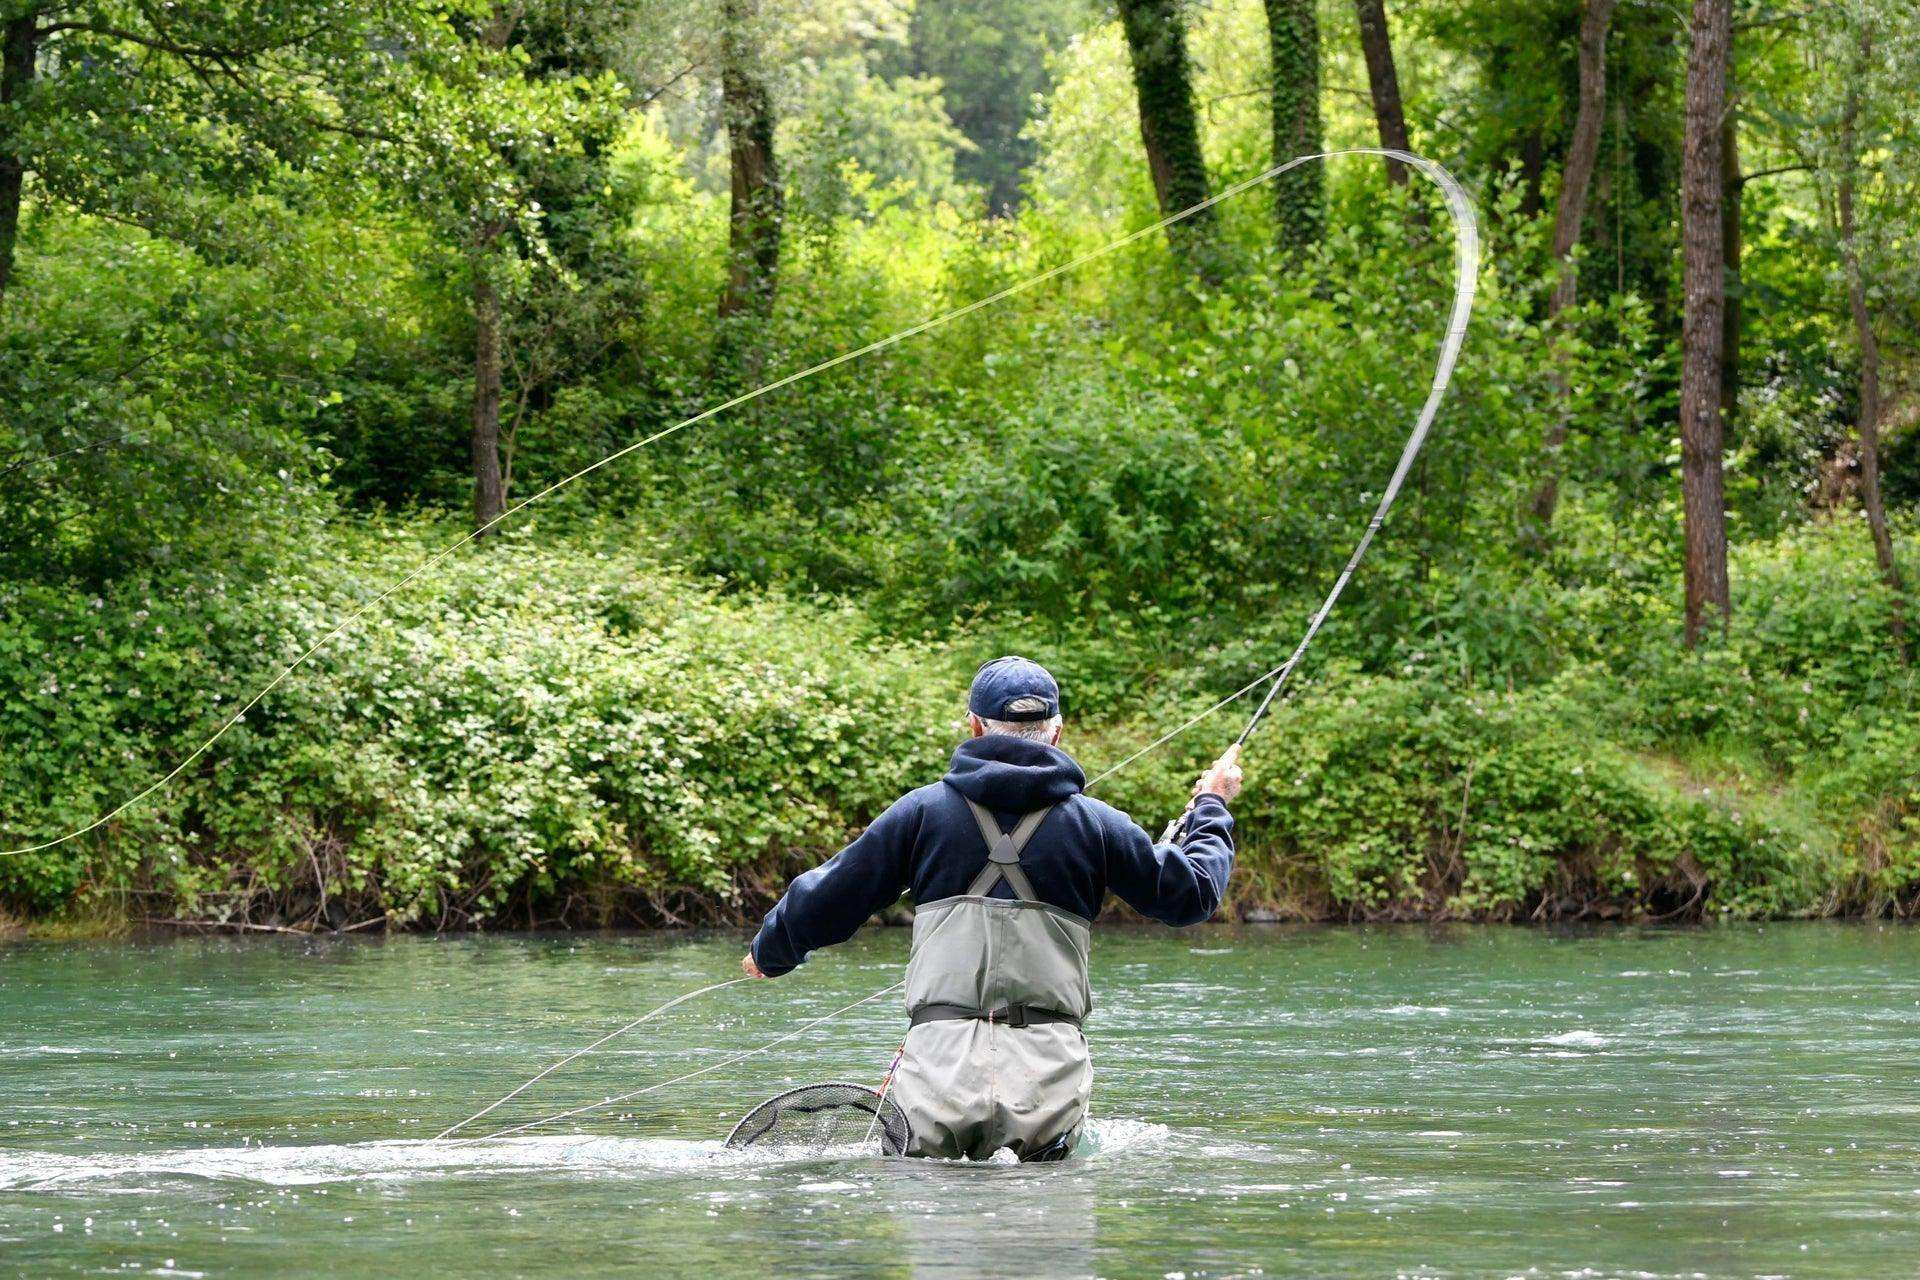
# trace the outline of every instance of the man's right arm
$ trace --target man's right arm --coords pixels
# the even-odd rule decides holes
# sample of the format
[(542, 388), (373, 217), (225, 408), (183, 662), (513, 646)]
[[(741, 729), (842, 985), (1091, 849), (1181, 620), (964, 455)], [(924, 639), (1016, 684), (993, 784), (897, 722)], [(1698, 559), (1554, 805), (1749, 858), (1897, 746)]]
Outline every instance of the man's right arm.
[(1186, 823), (1184, 836), (1177, 842), (1155, 844), (1146, 831), (1123, 819), (1116, 841), (1109, 844), (1108, 888), (1144, 916), (1178, 927), (1200, 923), (1212, 916), (1224, 895), (1234, 863), (1233, 820), (1224, 800), (1211, 793), (1198, 797)]
[(1201, 923), (1213, 915), (1225, 893), (1234, 862), (1233, 819), (1226, 805), (1241, 789), (1237, 744), (1219, 759), (1196, 783), (1193, 804), (1179, 825), (1183, 833), (1173, 841), (1157, 844), (1136, 824), (1121, 817), (1109, 838), (1108, 887), (1130, 906), (1148, 917), (1178, 927)]

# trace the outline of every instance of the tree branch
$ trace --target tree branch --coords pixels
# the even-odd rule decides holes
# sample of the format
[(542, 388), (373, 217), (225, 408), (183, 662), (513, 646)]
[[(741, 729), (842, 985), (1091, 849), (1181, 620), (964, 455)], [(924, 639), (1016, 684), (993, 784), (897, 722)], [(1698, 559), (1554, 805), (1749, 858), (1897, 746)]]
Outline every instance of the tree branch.
[(1793, 163), (1751, 172), (1743, 175), (1741, 180), (1743, 185), (1760, 179), (1791, 172), (1812, 171), (1817, 167), (1810, 163)]
[(37, 36), (44, 37), (64, 32), (80, 32), (122, 41), (187, 59), (214, 59), (223, 55), (241, 57), (254, 56), (252, 52), (243, 49), (223, 50), (208, 46), (181, 44), (158, 35), (139, 33), (98, 23), (79, 21), (70, 21), (51, 24), (37, 29)]
[(636, 96), (629, 104), (634, 107), (645, 107), (668, 92), (680, 81), (701, 67), (701, 63), (690, 63), (661, 84), (641, 95)]

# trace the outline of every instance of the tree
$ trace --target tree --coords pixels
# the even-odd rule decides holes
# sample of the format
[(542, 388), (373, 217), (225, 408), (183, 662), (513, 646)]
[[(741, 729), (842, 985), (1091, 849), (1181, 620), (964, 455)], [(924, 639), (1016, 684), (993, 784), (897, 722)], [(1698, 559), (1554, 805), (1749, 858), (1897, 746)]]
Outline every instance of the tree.
[[(1555, 216), (1550, 175), (1563, 170), (1572, 146), (1581, 84), (1577, 33), (1585, 13), (1582, 0), (1524, 3), (1519, 0), (1480, 0), (1472, 4), (1421, 7), (1420, 35), (1478, 71), (1464, 99), (1435, 88), (1436, 115), (1448, 121), (1449, 143), (1462, 170), (1484, 174), (1489, 221)], [(1583, 268), (1580, 293), (1600, 300), (1631, 293), (1647, 301), (1677, 350), (1680, 324), (1674, 264), (1681, 258), (1676, 214), (1684, 84), (1685, 14), (1663, 4), (1616, 5), (1606, 33), (1606, 99), (1611, 105), (1591, 188), (1587, 194), (1586, 236), (1597, 239), (1603, 226), (1615, 261), (1605, 274)]]
[[(1606, 46), (1615, 0), (1586, 0), (1579, 30), (1579, 99), (1572, 139), (1563, 171), (1551, 243), (1551, 255), (1558, 268), (1546, 313), (1549, 332), (1557, 330), (1558, 322), (1575, 301), (1578, 265), (1576, 256), (1606, 115)], [(1535, 537), (1543, 537), (1554, 516), (1558, 495), (1560, 455), (1568, 430), (1567, 386), (1564, 371), (1557, 363), (1553, 379), (1558, 403), (1543, 440), (1543, 476), (1536, 489), (1531, 503)]]
[(206, 0), (186, 5), (114, 0), (0, 0), (5, 43), (0, 106), (0, 428), (8, 456), (0, 503), (10, 513), (0, 559), (100, 582), (146, 567), (242, 561), (273, 545), (276, 522), (304, 512), (325, 464), (314, 445), (334, 396), (317, 383), (346, 363), (352, 343), (311, 323), (309, 283), (327, 274), (305, 258), (304, 234), (344, 206), (365, 213), (359, 156), (398, 137), (390, 85), (399, 51), (444, 25), (444, 14), (410, 0)]
[[(473, 516), (476, 529), (483, 529), (499, 519), (506, 507), (506, 485), (500, 452), (501, 362), (501, 281), (497, 278), (499, 242), (508, 225), (498, 211), (486, 211), (472, 222), (467, 255), (475, 330), (473, 395), (471, 400), (469, 450), (474, 479)], [(479, 29), (479, 44), (496, 55), (506, 49), (518, 14), (496, 4)]]
[(1859, 352), (1859, 447), (1860, 493), (1881, 575), (1895, 599), (1890, 625), (1896, 647), (1906, 653), (1905, 584), (1892, 543), (1881, 488), (1879, 433), (1883, 410), (1881, 387), (1881, 349), (1863, 265), (1862, 238), (1856, 206), (1861, 160), (1862, 87), (1875, 82), (1875, 28), (1872, 13), (1854, 15), (1857, 28), (1855, 56), (1849, 63), (1841, 121), (1833, 206), (1849, 312)]
[(745, 310), (763, 311), (770, 305), (776, 288), (784, 204), (774, 146), (775, 115), (761, 60), (755, 0), (724, 0), (720, 49), (723, 114), (728, 139), (730, 163), (729, 274), (719, 305), (723, 317)]
[(1721, 403), (1721, 367), (1725, 293), (1721, 138), (1726, 101), (1728, 52), (1731, 38), (1730, 0), (1693, 0), (1687, 75), (1681, 190), (1684, 298), (1680, 422), (1685, 543), (1685, 644), (1697, 645), (1714, 611), (1723, 632), (1732, 611), (1727, 556)]
[(0, 32), (0, 109), (0, 119), (9, 120), (4, 142), (0, 142), (0, 303), (4, 300), (12, 272), (22, 205), (26, 160), (14, 142), (10, 119), (30, 89), (36, 70), (38, 45), (41, 38), (36, 15), (30, 11), (11, 17)]
[(556, 207), (579, 207), (611, 187), (607, 155), (623, 121), (626, 92), (612, 72), (586, 58), (599, 25), (620, 17), (617, 4), (582, 8), (564, 0), (496, 0), (468, 21), (418, 29), (390, 62), (382, 106), (397, 134), (365, 145), (361, 156), (385, 185), (431, 229), (464, 278), (473, 328), (472, 389), (468, 429), (475, 529), (494, 523), (507, 507), (512, 440), (501, 427), (507, 345), (517, 314), (546, 280), (571, 289), (578, 278), (568, 262), (555, 253), (549, 224)]
[[(1159, 207), (1163, 214), (1173, 214), (1208, 198), (1209, 186), (1192, 95), (1190, 70), (1179, 0), (1119, 0), (1119, 9), (1128, 49), (1136, 95), (1141, 135)], [(1204, 243), (1211, 230), (1212, 214), (1208, 209), (1167, 230), (1173, 247), (1206, 275)]]
[[(1320, 51), (1315, 0), (1266, 0), (1271, 70), (1272, 155), (1274, 163), (1324, 150), (1320, 104)], [(1318, 243), (1325, 227), (1325, 166), (1310, 162), (1279, 176), (1273, 182), (1277, 233), (1283, 251), (1297, 253)]]
[[(1369, 77), (1370, 97), (1381, 147), (1404, 151), (1411, 150), (1383, 0), (1355, 0), (1360, 39)], [(1384, 162), (1390, 180), (1401, 187), (1409, 183), (1409, 175), (1404, 162), (1389, 158)]]
[(921, 0), (913, 5), (909, 46), (887, 62), (886, 70), (935, 79), (952, 122), (973, 146), (959, 151), (955, 165), (962, 180), (983, 187), (989, 213), (1007, 215), (1020, 205), (1024, 175), (1036, 152), (1034, 141), (1024, 133), (1038, 103), (1053, 88), (1051, 57), (1092, 14), (1085, 0)]
[(350, 99), (383, 59), (382, 38), (434, 19), (402, 0), (263, 0), (185, 5), (130, 4), (107, 0), (0, 0), (5, 57), (0, 60), (0, 304), (11, 282), (22, 207), (29, 190), (42, 201), (138, 226), (228, 255), (236, 252), (231, 229), (208, 215), (207, 196), (250, 192), (271, 176), (322, 162), (332, 139), (378, 131), (380, 125), (349, 123)]
[(1743, 217), (1745, 178), (1741, 169), (1738, 145), (1738, 108), (1736, 94), (1736, 67), (1730, 42), (1728, 53), (1728, 100), (1721, 125), (1722, 205), (1722, 235), (1725, 259), (1726, 298), (1722, 337), (1721, 374), (1721, 410), (1723, 422), (1730, 426), (1736, 422), (1739, 405), (1740, 351), (1744, 313), (1743, 256), (1744, 252)]

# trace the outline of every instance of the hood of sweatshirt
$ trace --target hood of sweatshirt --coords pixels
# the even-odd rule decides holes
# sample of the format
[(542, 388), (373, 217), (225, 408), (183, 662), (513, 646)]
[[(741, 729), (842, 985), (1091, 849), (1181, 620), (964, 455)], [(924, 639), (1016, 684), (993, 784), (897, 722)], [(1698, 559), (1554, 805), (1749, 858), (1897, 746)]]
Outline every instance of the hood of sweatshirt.
[(967, 797), (996, 813), (1026, 813), (1079, 795), (1086, 785), (1085, 774), (1072, 757), (1057, 747), (1000, 733), (964, 740), (955, 750), (944, 781)]

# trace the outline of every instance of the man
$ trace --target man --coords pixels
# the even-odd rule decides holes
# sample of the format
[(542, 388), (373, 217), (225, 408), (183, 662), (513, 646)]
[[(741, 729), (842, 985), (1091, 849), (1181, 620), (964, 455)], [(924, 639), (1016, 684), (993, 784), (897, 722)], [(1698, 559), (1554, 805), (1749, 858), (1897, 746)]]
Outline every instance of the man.
[(793, 970), (811, 951), (849, 939), (863, 922), (910, 890), (916, 905), (906, 989), (911, 1024), (890, 1089), (912, 1127), (911, 1155), (984, 1159), (1006, 1147), (1023, 1160), (1059, 1159), (1071, 1150), (1086, 1114), (1092, 1075), (1081, 1024), (1091, 1007), (1087, 970), (1090, 926), (1109, 890), (1145, 916), (1179, 927), (1205, 921), (1220, 903), (1234, 860), (1229, 802), (1241, 789), (1236, 747), (1196, 783), (1194, 801), (1175, 842), (1158, 845), (1126, 815), (1084, 794), (1085, 775), (1058, 743), (1062, 725), (1058, 684), (1043, 667), (1020, 657), (1004, 657), (981, 666), (968, 693), (969, 740), (957, 747), (945, 778), (902, 797), (834, 858), (796, 878), (766, 918), (741, 967), (752, 977), (775, 977)]

